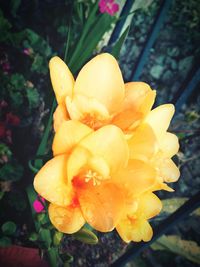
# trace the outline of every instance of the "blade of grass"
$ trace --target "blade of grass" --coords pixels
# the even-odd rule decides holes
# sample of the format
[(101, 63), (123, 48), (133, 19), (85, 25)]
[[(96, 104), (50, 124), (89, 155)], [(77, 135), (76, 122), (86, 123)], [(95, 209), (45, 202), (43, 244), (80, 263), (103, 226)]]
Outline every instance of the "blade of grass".
[(118, 40), (114, 45), (111, 51), (111, 54), (116, 58), (118, 58), (120, 53), (120, 51), (128, 34), (130, 27), (129, 25)]
[[(56, 101), (54, 98), (50, 113), (46, 128), (45, 129), (45, 133), (44, 131), (43, 137), (36, 153), (36, 156), (42, 156), (45, 152), (49, 136), (49, 135), (52, 125), (53, 112), (54, 112), (56, 105)], [(34, 163), (34, 167), (37, 169), (40, 169), (43, 164), (43, 160), (41, 159), (36, 159)]]

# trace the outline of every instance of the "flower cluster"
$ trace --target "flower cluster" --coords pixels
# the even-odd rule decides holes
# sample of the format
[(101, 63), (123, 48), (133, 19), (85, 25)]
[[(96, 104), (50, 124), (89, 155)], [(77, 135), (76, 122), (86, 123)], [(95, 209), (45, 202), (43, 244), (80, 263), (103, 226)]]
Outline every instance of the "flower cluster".
[(98, 231), (105, 232), (111, 231), (115, 228), (125, 242), (134, 241), (149, 241), (152, 236), (152, 229), (148, 220), (158, 214), (162, 207), (162, 203), (154, 192), (163, 189), (169, 191), (173, 191), (165, 182), (175, 182), (179, 177), (179, 171), (171, 158), (178, 152), (179, 146), (177, 136), (167, 131), (174, 112), (174, 106), (170, 104), (165, 104), (151, 110), (157, 93), (147, 84), (142, 82), (134, 82), (124, 83), (118, 64), (114, 57), (106, 52), (91, 59), (80, 71), (75, 81), (67, 65), (58, 57), (53, 57), (50, 61), (50, 76), (58, 104), (54, 114), (54, 126), (55, 134), (52, 147), (54, 157), (43, 166), (34, 179), (34, 187), (40, 195), (50, 202), (49, 209), (49, 217), (54, 226), (60, 231), (68, 234), (78, 231), (86, 222)]
[(115, 0), (100, 0), (98, 4), (99, 5), (99, 9), (101, 13), (107, 13), (112, 16), (119, 11), (119, 6), (118, 4), (113, 1)]

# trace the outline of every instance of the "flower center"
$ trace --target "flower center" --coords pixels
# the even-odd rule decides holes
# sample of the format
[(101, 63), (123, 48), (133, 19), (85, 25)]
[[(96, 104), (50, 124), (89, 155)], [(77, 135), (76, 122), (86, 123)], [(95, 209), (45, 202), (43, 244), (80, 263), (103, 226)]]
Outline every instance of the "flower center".
[(98, 117), (98, 116), (91, 114), (86, 114), (82, 119), (81, 117), (81, 122), (84, 124), (88, 125), (91, 128), (95, 130), (99, 129), (100, 127), (104, 125), (104, 121), (99, 118)]
[(100, 185), (102, 179), (103, 179), (101, 175), (98, 174), (98, 173), (91, 170), (88, 170), (84, 176), (86, 184), (87, 183), (91, 181), (92, 181), (94, 186), (99, 185)]

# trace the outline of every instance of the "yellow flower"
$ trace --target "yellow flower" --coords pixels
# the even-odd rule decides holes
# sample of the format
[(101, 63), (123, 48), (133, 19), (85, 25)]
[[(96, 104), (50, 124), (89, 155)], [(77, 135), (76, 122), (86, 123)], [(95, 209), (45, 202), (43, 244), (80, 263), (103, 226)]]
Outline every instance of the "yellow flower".
[(167, 131), (172, 117), (174, 113), (174, 106), (171, 104), (164, 104), (154, 109), (148, 114), (144, 120), (136, 130), (128, 141), (130, 152), (130, 158), (135, 159), (141, 159), (146, 162), (148, 162), (154, 167), (157, 172), (157, 179), (160, 184), (161, 188), (158, 187), (157, 189), (170, 189), (163, 184), (163, 182), (173, 182), (177, 181), (180, 175), (179, 170), (174, 163), (171, 158), (177, 153), (179, 149), (179, 145), (177, 136)]
[[(171, 158), (177, 153), (179, 148), (178, 139), (174, 134), (167, 132), (171, 119), (174, 113), (174, 107), (170, 104), (165, 104), (156, 108), (151, 111), (140, 125), (128, 139), (129, 151), (129, 168), (132, 172), (128, 173), (132, 176), (127, 175), (127, 169), (122, 171), (125, 174), (119, 173), (120, 177), (124, 177), (124, 185), (126, 185), (125, 204), (126, 208), (116, 227), (116, 229), (121, 237), (125, 242), (133, 241), (137, 242), (142, 240), (145, 241), (149, 241), (152, 237), (153, 232), (148, 220), (158, 214), (162, 207), (161, 202), (156, 195), (151, 192), (162, 189), (170, 191), (174, 190), (167, 186), (166, 182), (173, 182), (177, 181), (180, 175), (179, 170), (172, 160)], [(133, 189), (130, 187), (134, 184), (133, 180), (134, 174), (138, 172), (138, 166), (140, 166), (141, 173), (144, 177), (143, 182), (138, 186)], [(140, 195), (136, 191), (140, 189)]]
[[(53, 145), (54, 158), (47, 162), (35, 177), (34, 182), (35, 189), (39, 194), (50, 202), (49, 211), (50, 220), (59, 231), (67, 233), (72, 233), (78, 231), (86, 221), (95, 229), (104, 232), (113, 230), (117, 226), (120, 230), (121, 220), (124, 224), (124, 214), (131, 211), (133, 203), (139, 198), (141, 203), (143, 195), (150, 190), (156, 183), (156, 171), (150, 164), (137, 159), (129, 160), (129, 153), (128, 144), (122, 131), (117, 127), (113, 125), (107, 125), (95, 131), (87, 126), (77, 121), (70, 120), (64, 122), (55, 134)], [(139, 216), (140, 212), (138, 209), (137, 213), (139, 219), (147, 220), (149, 216)], [(119, 230), (120, 234), (125, 241), (127, 240)]]
[(47, 162), (35, 177), (34, 182), (35, 189), (39, 194), (50, 202), (49, 209), (49, 216), (51, 221), (58, 230), (65, 233), (73, 233), (77, 231), (87, 222), (94, 228), (102, 232), (107, 232), (116, 229), (121, 237), (125, 242), (136, 241), (150, 241), (153, 232), (148, 220), (158, 214), (162, 207), (161, 201), (153, 192), (161, 189), (173, 191), (166, 183), (177, 181), (180, 174), (178, 169), (171, 158), (178, 152), (179, 146), (177, 136), (167, 131), (175, 108), (170, 104), (163, 105), (151, 110), (155, 97), (155, 92), (144, 82), (132, 82), (124, 84), (121, 72), (115, 58), (109, 54), (105, 53), (95, 57), (82, 68), (75, 81), (69, 69), (63, 61), (57, 57), (52, 58), (50, 62), (50, 75), (58, 106), (54, 114), (54, 123), (55, 135), (52, 147), (54, 158)]
[(121, 169), (126, 167), (128, 159), (128, 145), (121, 130), (117, 127), (112, 125), (105, 126), (95, 132), (87, 126), (77, 121), (70, 120), (63, 123), (56, 133), (53, 144), (54, 153), (55, 157), (46, 163), (35, 177), (34, 182), (34, 187), (37, 192), (51, 203), (49, 207), (49, 213), (50, 219), (57, 229), (66, 233), (71, 233), (75, 232), (81, 228), (85, 222), (88, 222), (91, 226), (100, 231), (105, 232), (113, 230), (119, 220), (124, 208), (124, 196), (122, 188), (116, 183), (114, 178), (116, 173)]
[[(149, 112), (154, 102), (155, 96), (156, 93), (145, 82), (132, 82), (124, 84), (123, 78), (116, 59), (111, 55), (106, 52), (95, 57), (86, 64), (80, 71), (75, 82), (71, 73), (65, 63), (58, 57), (53, 57), (49, 63), (51, 80), (58, 104), (59, 113), (57, 110), (54, 117), (54, 123), (56, 124), (55, 131), (61, 123), (61, 118), (68, 117), (71, 119), (78, 120), (96, 130), (106, 124), (115, 124), (123, 130), (128, 131), (135, 128), (139, 123)], [(60, 107), (62, 105), (62, 113)]]
[(145, 192), (139, 197), (132, 201), (132, 205), (129, 205), (124, 216), (121, 217), (121, 219), (116, 227), (116, 229), (119, 234), (124, 241), (127, 242), (133, 241), (138, 242), (142, 241), (142, 240), (146, 242), (150, 240), (151, 240), (153, 233), (152, 229), (148, 221), (148, 219), (149, 219), (155, 216), (161, 211), (162, 205), (162, 204), (158, 197), (154, 194), (150, 192)]

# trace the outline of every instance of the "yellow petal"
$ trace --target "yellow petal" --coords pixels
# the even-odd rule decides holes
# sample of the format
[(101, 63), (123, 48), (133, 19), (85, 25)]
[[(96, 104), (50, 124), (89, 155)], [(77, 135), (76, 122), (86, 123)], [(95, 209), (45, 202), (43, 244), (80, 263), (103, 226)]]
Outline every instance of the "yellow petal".
[(155, 155), (158, 150), (158, 145), (156, 137), (151, 127), (147, 124), (144, 124), (139, 127), (136, 130), (128, 141), (130, 156), (130, 158), (145, 160), (150, 159)]
[(66, 99), (66, 103), (67, 109), (70, 115), (71, 119), (78, 120), (85, 124), (94, 129), (98, 129), (99, 128), (105, 124), (110, 120), (110, 116), (108, 111), (105, 106), (98, 101), (94, 98), (90, 98), (80, 95), (75, 95), (71, 100), (68, 96)]
[(179, 179), (180, 175), (180, 172), (178, 168), (175, 164), (171, 159), (163, 159), (159, 164), (157, 167), (158, 167), (159, 174), (163, 179), (166, 182), (175, 182)]
[(156, 181), (156, 170), (146, 163), (139, 160), (130, 160), (127, 167), (118, 173), (115, 174), (115, 177), (116, 181), (124, 187), (127, 193), (126, 196), (129, 197), (134, 198), (148, 190), (153, 186)]
[(94, 228), (99, 231), (104, 232), (112, 231), (118, 222), (124, 208), (124, 197), (122, 192), (120, 188), (115, 185), (111, 183), (102, 183), (99, 185), (93, 186), (93, 183), (85, 183), (83, 187), (78, 187), (77, 190), (78, 197), (83, 215), (86, 221)]
[(153, 232), (151, 227), (147, 220), (140, 218), (142, 219), (129, 219), (128, 217), (124, 219), (120, 221), (121, 222), (117, 225), (116, 229), (122, 239), (127, 243), (131, 241), (138, 242), (142, 241), (142, 240), (146, 242), (150, 241), (153, 235)]
[(156, 93), (151, 89), (149, 85), (143, 82), (131, 82), (125, 84), (125, 97), (121, 108), (119, 112), (113, 119), (112, 123), (116, 125), (125, 130), (130, 126), (135, 127), (138, 125), (139, 121), (143, 119), (150, 110), (154, 102)]
[(92, 155), (97, 156), (103, 157), (104, 159), (107, 163), (110, 168), (111, 172), (115, 172), (119, 169), (125, 167), (128, 161), (128, 157), (129, 155), (128, 150), (128, 146), (123, 133), (119, 128), (113, 125), (107, 125), (92, 133), (80, 141), (79, 145), (87, 149)]
[(59, 57), (56, 56), (52, 58), (49, 63), (50, 73), (51, 80), (52, 84), (56, 97), (58, 103), (64, 103), (65, 101), (66, 96), (68, 96), (72, 97), (72, 92), (74, 84), (74, 79), (72, 74), (67, 66), (64, 62), (64, 61), (59, 58)]
[(164, 157), (166, 157), (170, 158), (176, 154), (178, 154), (177, 153), (179, 149), (179, 144), (177, 136), (171, 133), (167, 132), (166, 132), (159, 141), (159, 146), (160, 148), (163, 152)]
[(34, 179), (34, 187), (38, 194), (40, 195), (46, 199), (50, 202), (54, 203), (61, 206), (65, 206), (70, 204), (72, 195), (71, 187), (72, 186), (67, 183), (67, 172), (66, 168), (67, 164), (67, 157), (64, 155), (60, 155), (48, 161), (41, 169), (37, 174)]
[(78, 207), (69, 206), (63, 207), (54, 204), (50, 204), (49, 207), (48, 212), (49, 210), (49, 216), (50, 220), (55, 227), (56, 228), (61, 232), (68, 234), (71, 234), (77, 232), (85, 223), (85, 221), (82, 215), (80, 208)]
[(75, 147), (75, 148), (70, 155), (68, 160), (67, 167), (67, 176), (69, 181), (72, 181), (73, 178), (79, 174), (84, 167), (85, 166), (87, 166), (90, 158), (91, 158), (91, 154), (88, 150), (84, 148), (79, 145)]
[(111, 113), (115, 112), (121, 104), (124, 97), (124, 84), (123, 80), (122, 75), (117, 62), (115, 58), (111, 55), (107, 53), (103, 53), (95, 57), (86, 64), (81, 70), (76, 80), (74, 90), (74, 96), (76, 94), (85, 96), (89, 98), (93, 98), (105, 106), (107, 110)]
[(165, 133), (169, 126), (171, 120), (173, 116), (175, 110), (173, 105), (171, 104), (165, 104), (160, 106), (159, 106), (151, 111), (147, 116), (144, 121), (144, 122), (149, 124), (151, 126), (155, 133), (158, 139)]
[(138, 201), (138, 207), (137, 212), (136, 212), (138, 217), (142, 216), (143, 217), (147, 219), (149, 219), (155, 216), (160, 213), (160, 212), (162, 208), (162, 203), (158, 197), (154, 194), (150, 192), (147, 192), (140, 196), (140, 197)]
[(53, 123), (54, 131), (56, 132), (63, 122), (69, 120), (69, 118), (66, 108), (65, 103), (62, 103), (58, 105), (53, 115)]
[(92, 129), (78, 121), (68, 120), (70, 121), (64, 121), (56, 133), (53, 142), (52, 148), (54, 156), (65, 153), (70, 153), (73, 147), (83, 138), (93, 131)]

